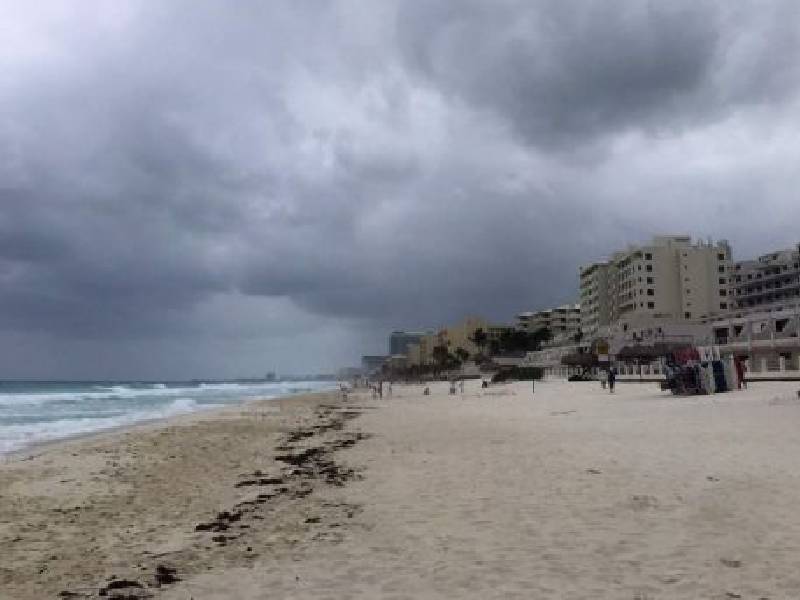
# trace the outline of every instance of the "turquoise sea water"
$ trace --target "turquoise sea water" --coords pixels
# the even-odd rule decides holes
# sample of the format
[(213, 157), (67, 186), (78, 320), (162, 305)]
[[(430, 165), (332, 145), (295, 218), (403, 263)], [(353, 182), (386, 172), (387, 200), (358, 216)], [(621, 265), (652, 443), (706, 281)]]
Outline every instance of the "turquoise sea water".
[(332, 382), (309, 381), (277, 382), (88, 382), (0, 382), (0, 454), (7, 453), (37, 442), (53, 440), (200, 410), (238, 404), (249, 400), (331, 389), (336, 385)]

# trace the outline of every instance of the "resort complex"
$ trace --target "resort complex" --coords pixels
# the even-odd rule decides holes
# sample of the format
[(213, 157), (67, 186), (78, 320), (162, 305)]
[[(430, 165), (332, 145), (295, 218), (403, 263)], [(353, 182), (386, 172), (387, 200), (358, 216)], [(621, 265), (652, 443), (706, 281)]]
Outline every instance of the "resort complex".
[(631, 245), (578, 268), (578, 302), (517, 313), (513, 325), (492, 323), (481, 317), (468, 317), (453, 325), (420, 331), (394, 331), (390, 336), (389, 355), (363, 357), (362, 374), (446, 372), (466, 375), (497, 366), (536, 367), (547, 376), (596, 375), (613, 365), (622, 378), (662, 379), (669, 353), (685, 347), (698, 348), (723, 361), (741, 360), (750, 378), (773, 379), (800, 379), (800, 245), (747, 260), (735, 261), (729, 241), (693, 241), (688, 235), (658, 236), (643, 244)]

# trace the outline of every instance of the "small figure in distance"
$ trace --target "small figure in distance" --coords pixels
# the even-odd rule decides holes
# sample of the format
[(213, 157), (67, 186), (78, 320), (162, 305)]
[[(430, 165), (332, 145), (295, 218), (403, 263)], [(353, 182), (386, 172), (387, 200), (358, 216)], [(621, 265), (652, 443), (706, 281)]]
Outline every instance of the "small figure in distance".
[(604, 369), (602, 369), (600, 373), (600, 377), (599, 377), (602, 389), (605, 390), (608, 379), (608, 372)]
[(464, 394), (464, 381), (462, 378), (459, 383), (460, 389), (460, 393)]
[(451, 380), (450, 385), (450, 394), (455, 396), (456, 390), (455, 380)]
[(613, 395), (615, 386), (616, 376), (616, 371), (614, 367), (611, 367), (608, 372), (608, 383), (610, 391)]
[(482, 387), (484, 389), (488, 388), (488, 382), (486, 380), (482, 380), (481, 388)]
[(423, 394), (427, 396), (428, 395), (430, 395), (430, 388), (426, 386), (424, 389)]
[(734, 363), (736, 372), (737, 382), (737, 389), (747, 389), (747, 383), (745, 377), (746, 367), (743, 359), (736, 357)]

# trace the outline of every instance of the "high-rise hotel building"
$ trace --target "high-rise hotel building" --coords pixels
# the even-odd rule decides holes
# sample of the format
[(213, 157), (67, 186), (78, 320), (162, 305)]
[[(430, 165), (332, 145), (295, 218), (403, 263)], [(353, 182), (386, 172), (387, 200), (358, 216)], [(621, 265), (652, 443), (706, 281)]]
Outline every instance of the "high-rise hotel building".
[(693, 243), (689, 236), (658, 236), (645, 245), (635, 245), (614, 253), (607, 262), (595, 263), (582, 267), (580, 280), (583, 329), (585, 335), (593, 335), (601, 327), (624, 319), (633, 321), (660, 320), (702, 322), (725, 313), (731, 308), (730, 285), (731, 269), (731, 248), (726, 241)]
[(780, 250), (760, 256), (754, 260), (739, 261), (734, 266), (732, 277), (732, 308), (739, 312), (749, 312), (761, 310), (775, 310), (783, 308), (794, 307), (800, 303), (800, 243), (795, 248)]

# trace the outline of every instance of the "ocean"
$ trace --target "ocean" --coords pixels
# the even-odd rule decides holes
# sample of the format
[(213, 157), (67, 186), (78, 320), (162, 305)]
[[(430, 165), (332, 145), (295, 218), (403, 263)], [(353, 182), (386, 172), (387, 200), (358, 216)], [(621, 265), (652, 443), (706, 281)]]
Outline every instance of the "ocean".
[(239, 404), (251, 400), (333, 389), (335, 382), (308, 381), (274, 382), (108, 382), (0, 382), (0, 455), (21, 449), (38, 442), (55, 440), (147, 421), (214, 408)]

